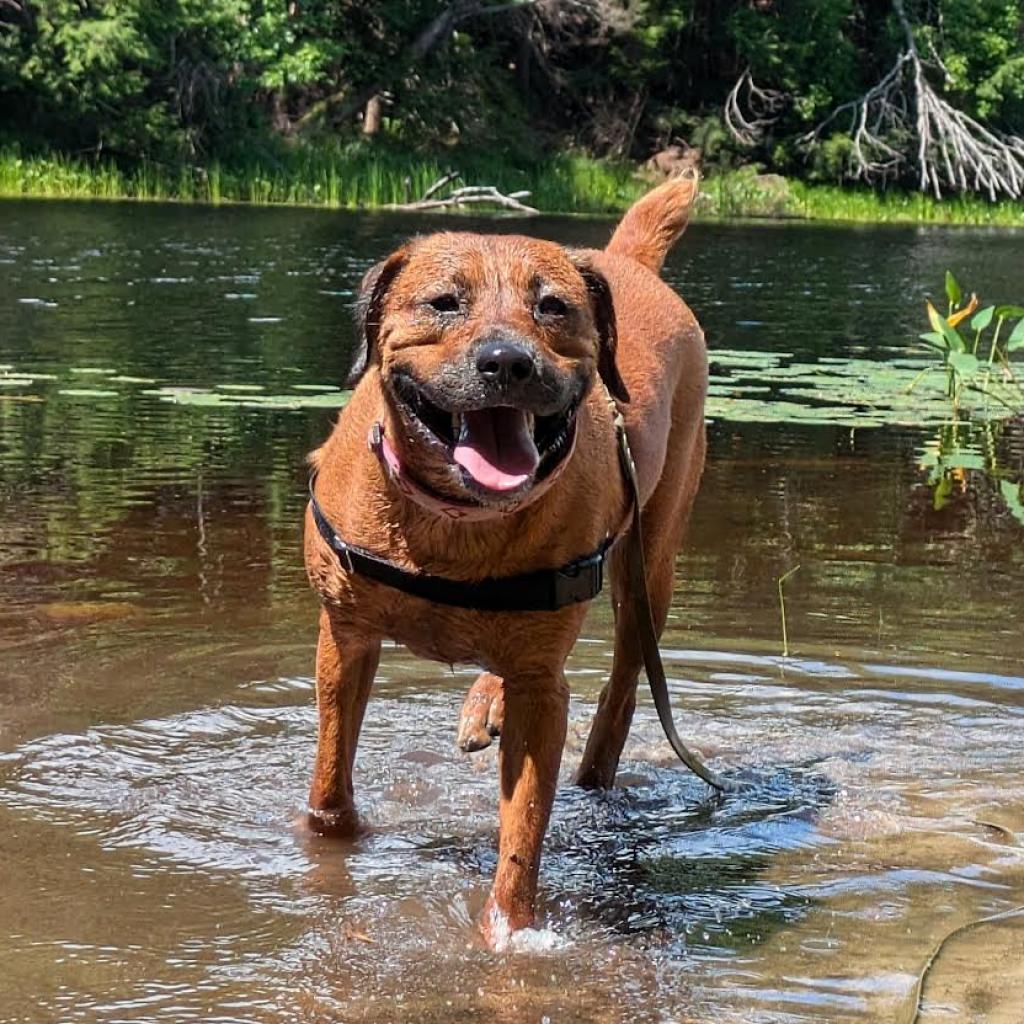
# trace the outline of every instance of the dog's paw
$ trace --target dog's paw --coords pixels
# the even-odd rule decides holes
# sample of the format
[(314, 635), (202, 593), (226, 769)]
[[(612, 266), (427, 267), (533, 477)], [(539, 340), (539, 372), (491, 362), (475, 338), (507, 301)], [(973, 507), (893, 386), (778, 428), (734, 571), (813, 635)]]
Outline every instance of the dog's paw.
[(469, 690), (464, 701), (460, 715), (457, 739), (458, 747), (465, 752), (479, 751), (489, 746), (494, 738), (500, 735), (504, 712), (503, 686), (501, 678), (489, 673), (482, 673)]
[(307, 814), (307, 825), (312, 832), (327, 837), (343, 839), (355, 839), (362, 831), (362, 826), (354, 809), (330, 810), (309, 807)]

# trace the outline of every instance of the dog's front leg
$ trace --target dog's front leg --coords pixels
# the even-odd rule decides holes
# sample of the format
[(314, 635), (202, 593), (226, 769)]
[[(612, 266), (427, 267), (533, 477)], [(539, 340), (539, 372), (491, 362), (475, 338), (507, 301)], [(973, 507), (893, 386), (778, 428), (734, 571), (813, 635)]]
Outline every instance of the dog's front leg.
[(342, 837), (353, 837), (359, 829), (354, 803), (352, 777), (354, 758), (366, 706), (379, 660), (381, 643), (379, 638), (367, 638), (333, 620), (327, 608), (321, 612), (316, 662), (316, 688), (319, 725), (317, 751), (309, 799), (309, 825), (315, 832)]
[(492, 948), (503, 948), (511, 932), (533, 924), (541, 849), (554, 798), (566, 732), (569, 692), (561, 667), (556, 673), (505, 676), (505, 712), (500, 744), (499, 860), (493, 886), (480, 927)]

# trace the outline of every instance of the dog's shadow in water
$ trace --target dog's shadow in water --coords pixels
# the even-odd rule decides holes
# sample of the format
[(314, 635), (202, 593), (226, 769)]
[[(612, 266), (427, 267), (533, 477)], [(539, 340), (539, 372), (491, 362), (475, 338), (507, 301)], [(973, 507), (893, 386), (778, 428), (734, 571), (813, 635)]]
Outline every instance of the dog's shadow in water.
[[(546, 841), (541, 876), (544, 916), (557, 923), (579, 917), (621, 936), (647, 937), (652, 941), (689, 943), (733, 947), (763, 940), (769, 932), (807, 913), (809, 898), (761, 880), (777, 856), (816, 844), (815, 822), (820, 810), (834, 800), (835, 783), (811, 766), (789, 765), (731, 773), (738, 790), (720, 796), (680, 768), (635, 764), (624, 766), (617, 788), (603, 795), (570, 787), (560, 789)], [(494, 847), (445, 845), (445, 852), (486, 876), (494, 870)]]

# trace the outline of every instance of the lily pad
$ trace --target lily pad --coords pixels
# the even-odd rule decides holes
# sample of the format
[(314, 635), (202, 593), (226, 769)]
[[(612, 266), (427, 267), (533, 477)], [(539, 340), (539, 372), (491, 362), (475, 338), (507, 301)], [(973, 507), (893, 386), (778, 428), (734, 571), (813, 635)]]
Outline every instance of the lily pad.
[(302, 396), (299, 400), (300, 408), (340, 408), (347, 404), (352, 392), (347, 390), (333, 393)]
[(206, 391), (175, 389), (160, 396), (161, 401), (182, 405), (201, 406), (208, 407), (221, 406), (225, 404), (223, 396)]
[[(756, 353), (721, 351), (710, 354), (716, 372), (709, 380), (708, 417), (739, 422), (772, 422), (815, 423), (857, 427), (878, 427), (888, 425), (928, 426), (947, 422), (952, 416), (945, 373), (940, 364), (920, 359), (902, 358), (884, 361), (861, 358), (826, 357), (816, 362), (783, 362), (780, 353), (762, 353), (760, 363)], [(1024, 407), (1024, 394), (1011, 383), (994, 379), (987, 387), (988, 394), (965, 392), (962, 407), (970, 418), (981, 422), (1006, 418), (1013, 408)], [(934, 368), (937, 373), (922, 372)]]
[(232, 385), (218, 385), (218, 390), (171, 386), (155, 389), (147, 389), (143, 393), (172, 404), (228, 410), (238, 410), (293, 411), (310, 408), (323, 408), (334, 409), (345, 406), (352, 391), (338, 391), (307, 393), (265, 394), (254, 390), (255, 386)]
[(1008, 480), (1001, 480), (1000, 487), (1002, 496), (1009, 510), (1017, 521), (1024, 525), (1024, 484)]

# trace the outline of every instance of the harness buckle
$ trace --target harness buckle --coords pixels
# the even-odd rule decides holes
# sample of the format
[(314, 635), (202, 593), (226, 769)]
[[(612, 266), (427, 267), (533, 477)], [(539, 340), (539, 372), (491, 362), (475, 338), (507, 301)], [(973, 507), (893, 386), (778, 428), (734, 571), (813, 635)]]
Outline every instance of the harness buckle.
[(355, 571), (350, 551), (348, 545), (343, 542), (340, 537), (334, 534), (334, 543), (332, 546), (339, 559), (339, 561), (345, 570), (350, 574), (354, 574)]
[(591, 600), (602, 590), (603, 580), (604, 550), (587, 558), (562, 567), (555, 572), (554, 581), (554, 601), (556, 608)]

